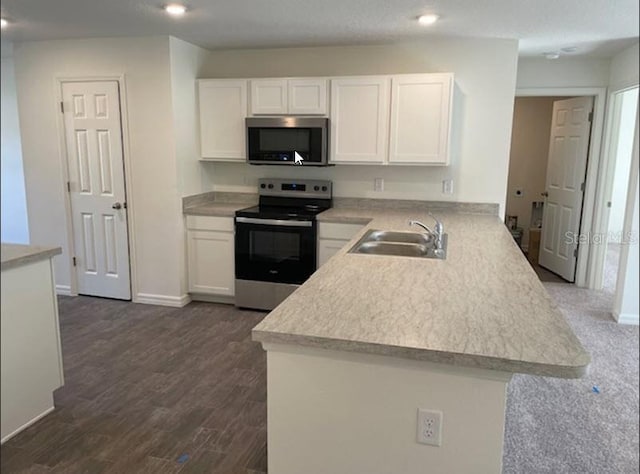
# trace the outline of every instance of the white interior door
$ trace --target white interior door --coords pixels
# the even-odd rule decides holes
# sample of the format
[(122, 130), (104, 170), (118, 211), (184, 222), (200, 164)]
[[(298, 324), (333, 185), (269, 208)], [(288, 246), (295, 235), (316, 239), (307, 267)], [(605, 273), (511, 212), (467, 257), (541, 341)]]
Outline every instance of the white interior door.
[(116, 81), (93, 81), (89, 82), (66, 82), (62, 84), (63, 107), (68, 167), (70, 184), (69, 189), (70, 195), (78, 294), (124, 299), (131, 299), (126, 200), (125, 192), (119, 87)]
[(575, 275), (579, 229), (581, 217), (591, 124), (590, 117), (593, 107), (593, 97), (581, 97), (554, 102), (546, 183), (546, 198), (544, 211), (539, 264), (571, 282), (575, 280)]

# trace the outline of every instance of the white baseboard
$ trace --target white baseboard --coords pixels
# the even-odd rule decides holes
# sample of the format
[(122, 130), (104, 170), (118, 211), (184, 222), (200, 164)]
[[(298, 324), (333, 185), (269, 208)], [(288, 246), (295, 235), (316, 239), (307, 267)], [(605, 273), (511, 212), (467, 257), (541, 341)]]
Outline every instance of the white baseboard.
[(180, 297), (161, 295), (138, 293), (133, 300), (134, 303), (157, 305), (173, 307), (182, 307), (186, 305), (191, 302), (191, 297), (187, 294), (185, 294)]
[(50, 413), (55, 409), (55, 406), (52, 406), (26, 423), (21, 426), (17, 429), (7, 435), (0, 440), (0, 444), (3, 444), (11, 438), (27, 428), (35, 423)]
[(71, 296), (71, 287), (68, 285), (56, 285), (56, 292), (58, 295)]
[(640, 317), (638, 314), (624, 313), (622, 314), (616, 314), (614, 315), (618, 323), (620, 324), (639, 325), (640, 321)]

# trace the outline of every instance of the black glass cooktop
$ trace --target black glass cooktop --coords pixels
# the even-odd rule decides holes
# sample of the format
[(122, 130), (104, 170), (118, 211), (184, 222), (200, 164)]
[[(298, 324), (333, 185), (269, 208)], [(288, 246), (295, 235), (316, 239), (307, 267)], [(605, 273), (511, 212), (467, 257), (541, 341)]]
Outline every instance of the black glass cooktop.
[(312, 205), (309, 207), (297, 207), (275, 206), (256, 206), (236, 211), (236, 216), (241, 217), (249, 217), (269, 219), (289, 219), (310, 220), (314, 220), (316, 215), (328, 208), (324, 207), (319, 207)]

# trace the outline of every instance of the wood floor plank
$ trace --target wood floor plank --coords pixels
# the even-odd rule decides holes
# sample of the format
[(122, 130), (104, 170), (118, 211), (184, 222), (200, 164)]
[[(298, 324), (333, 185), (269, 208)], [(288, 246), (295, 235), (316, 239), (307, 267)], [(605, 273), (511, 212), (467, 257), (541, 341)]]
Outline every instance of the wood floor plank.
[(266, 473), (266, 356), (260, 345), (251, 341), (250, 330), (263, 319), (266, 313), (239, 310), (227, 304), (192, 303), (183, 308), (168, 308), (90, 297), (59, 297), (59, 306), (63, 357), (66, 385), (54, 393), (56, 410), (7, 442), (0, 449), (1, 469), (2, 473), (172, 473)]

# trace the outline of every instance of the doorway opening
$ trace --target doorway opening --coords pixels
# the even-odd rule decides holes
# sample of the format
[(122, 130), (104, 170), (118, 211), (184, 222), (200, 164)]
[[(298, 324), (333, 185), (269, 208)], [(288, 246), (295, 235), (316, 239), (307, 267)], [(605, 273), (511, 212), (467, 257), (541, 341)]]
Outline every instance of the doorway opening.
[(515, 98), (506, 207), (506, 224), (541, 280), (552, 282), (575, 282), (582, 215), (593, 114), (594, 97), (536, 96)]
[(625, 244), (629, 236), (624, 235), (624, 224), (632, 162), (634, 134), (637, 126), (638, 86), (629, 89), (616, 92), (612, 94), (611, 119), (609, 158), (609, 176), (607, 180), (605, 195), (608, 222), (606, 235), (606, 239), (602, 243), (606, 245), (606, 249), (602, 279), (602, 289), (613, 295), (616, 291), (620, 261), (621, 246)]

